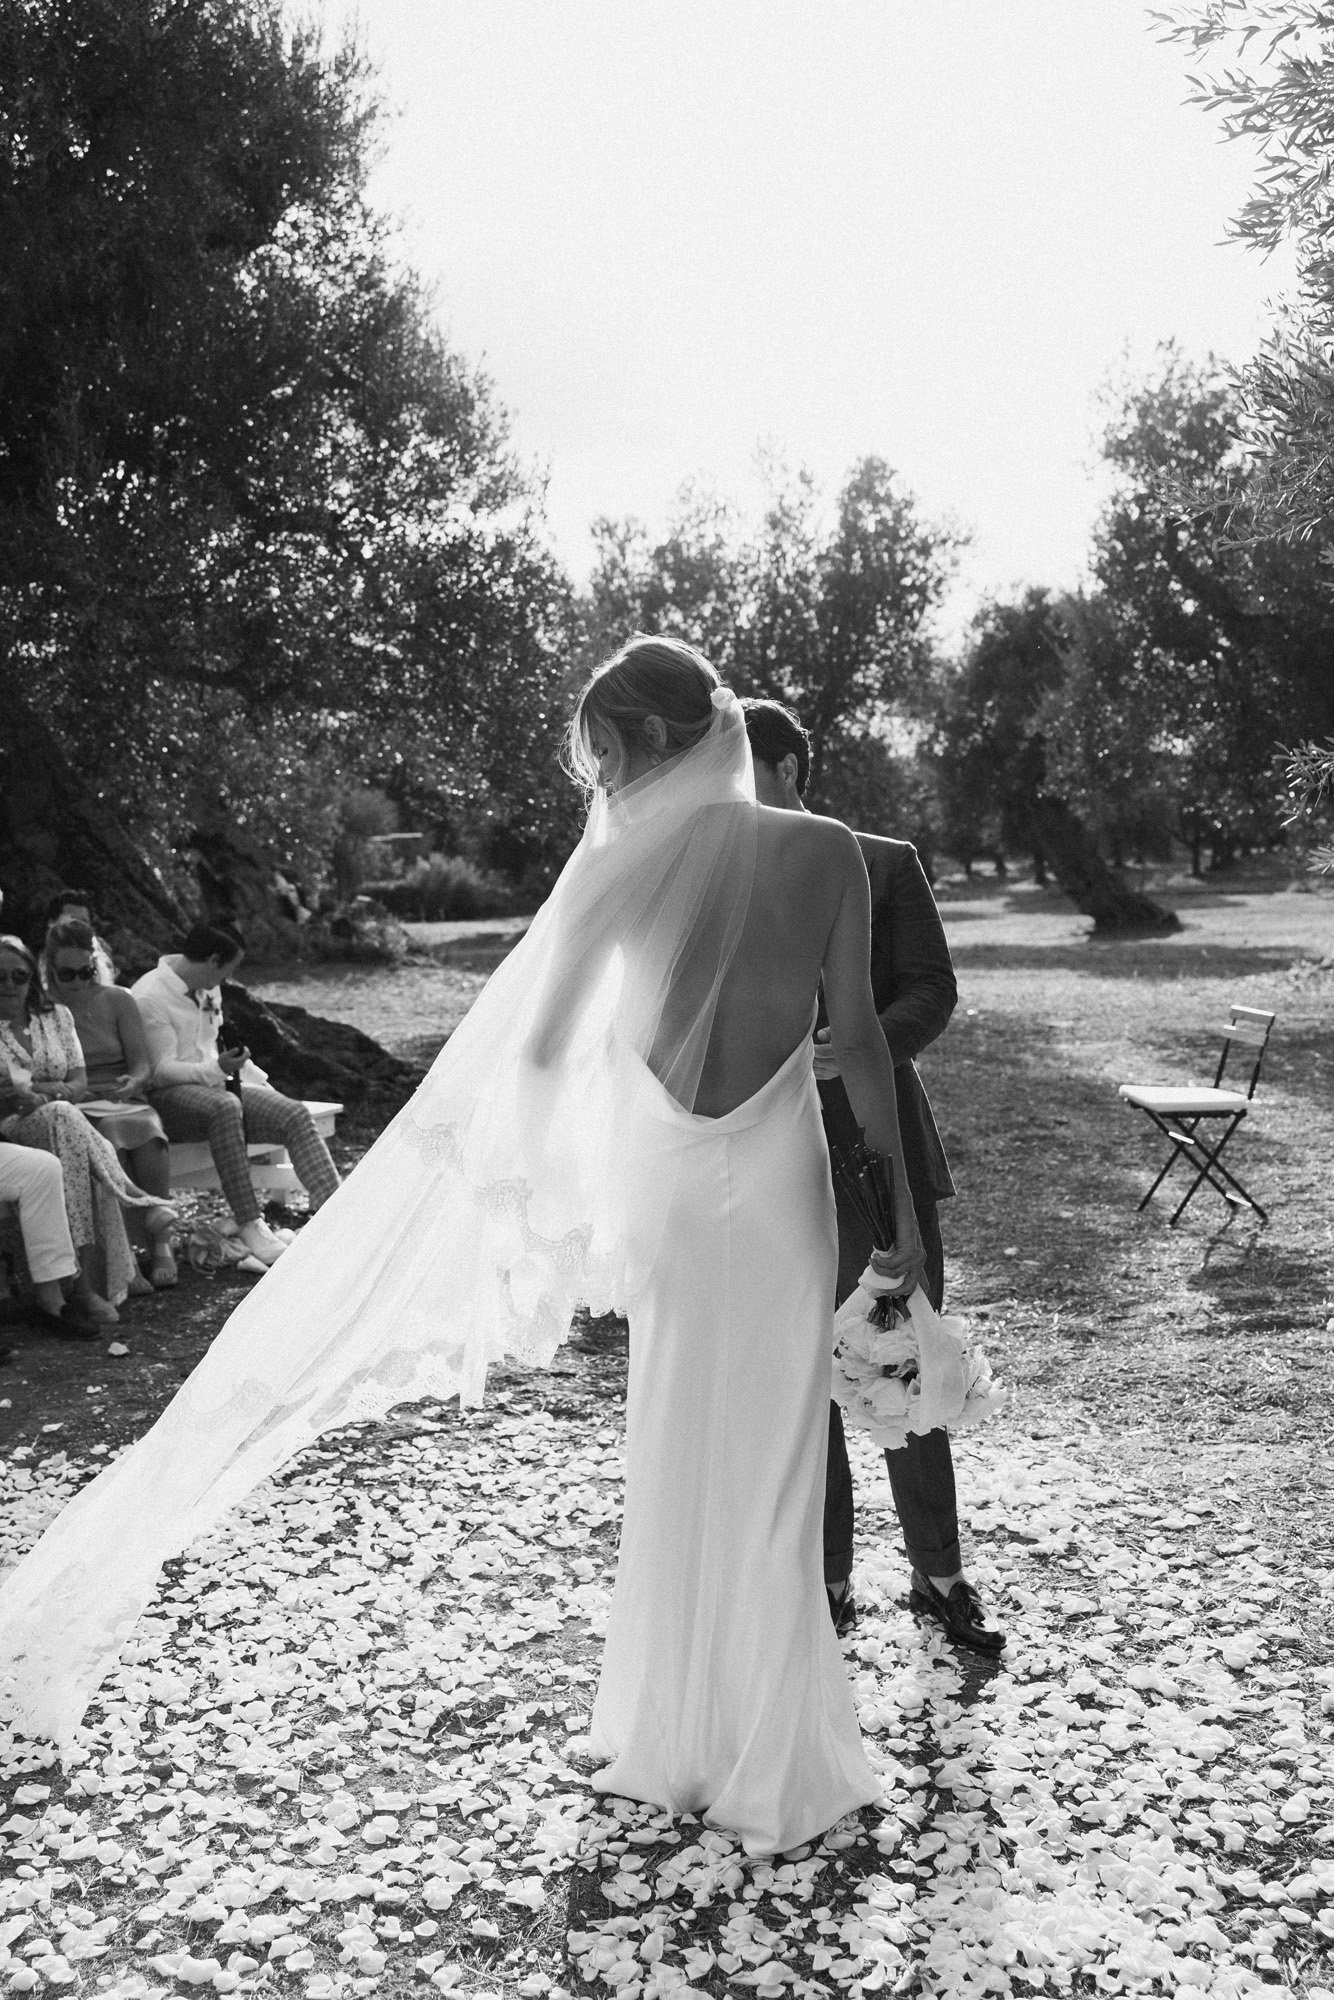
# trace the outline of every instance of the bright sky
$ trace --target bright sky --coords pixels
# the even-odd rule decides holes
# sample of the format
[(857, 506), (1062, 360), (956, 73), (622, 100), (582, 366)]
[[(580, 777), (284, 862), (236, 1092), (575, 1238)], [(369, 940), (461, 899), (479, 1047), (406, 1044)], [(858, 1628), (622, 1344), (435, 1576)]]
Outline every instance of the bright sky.
[[(632, 513), (661, 530), (681, 481), (694, 475), (750, 510), (759, 503), (756, 446), (770, 440), (833, 490), (855, 458), (874, 451), (896, 466), (928, 512), (950, 514), (974, 533), (952, 624), (984, 593), (1024, 582), (1077, 582), (1096, 505), (1094, 396), (1128, 347), (1133, 366), (1173, 334), (1190, 354), (1252, 352), (1289, 267), (1220, 241), (1250, 179), (1251, 158), (1186, 99), (1185, 53), (1155, 41), (1140, 0), (516, 0), (358, 0), (356, 14), (394, 116), (373, 193), (405, 222), (405, 248), (435, 291), (450, 340), (492, 374), (522, 453), (549, 472), (548, 513), (558, 551), (583, 581), (593, 517)], [(347, 19), (347, 0), (323, 0), (332, 22)]]

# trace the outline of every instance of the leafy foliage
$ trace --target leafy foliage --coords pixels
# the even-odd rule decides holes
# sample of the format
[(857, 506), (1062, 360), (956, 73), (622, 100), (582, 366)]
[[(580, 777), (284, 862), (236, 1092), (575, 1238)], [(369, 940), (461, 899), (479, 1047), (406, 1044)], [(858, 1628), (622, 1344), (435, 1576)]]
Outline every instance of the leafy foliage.
[(1100, 591), (1115, 615), (1120, 657), (1103, 645), (1102, 696), (1121, 725), (1138, 732), (1148, 766), (1171, 760), (1184, 837), (1225, 855), (1239, 843), (1264, 844), (1278, 837), (1284, 806), (1275, 761), (1281, 743), (1324, 733), (1334, 724), (1334, 604), (1327, 573), (1311, 547), (1271, 535), (1222, 539), (1211, 511), (1181, 512), (1182, 490), (1226, 481), (1236, 460), (1239, 409), (1235, 385), (1215, 362), (1191, 367), (1170, 343), (1162, 351), (1157, 376), (1131, 389), (1111, 411), (1102, 447), (1116, 484), (1096, 532), (1093, 569)]
[(1170, 732), (1155, 716), (1139, 670), (1139, 656), (1122, 607), (1097, 592), (1066, 597), (1059, 606), (1063, 676), (1041, 711), (1044, 784), (1068, 803), (1113, 865), (1169, 857), (1173, 835), (1182, 832), (1190, 817), (1189, 778)]
[(1334, 726), (1334, 604), (1327, 573), (1310, 547), (1270, 535), (1222, 539), (1210, 506), (1183, 507), (1182, 495), (1220, 490), (1238, 465), (1239, 394), (1229, 373), (1213, 361), (1193, 367), (1168, 343), (1153, 374), (1109, 397), (1102, 447), (1113, 485), (1095, 533), (1092, 590), (1058, 599), (1039, 589), (979, 613), (957, 672), (945, 678), (933, 738), (947, 847), (967, 863), (979, 853), (1037, 852), (1029, 803), (1040, 784), (1067, 802), (1112, 862), (1165, 855), (1175, 834), (1190, 844), (1197, 869), (1204, 849), (1225, 863), (1241, 845), (1268, 845), (1279, 838), (1288, 808), (1279, 769), (1280, 745), (1322, 736)]
[(1289, 755), (1286, 770), (1292, 812), (1286, 824), (1297, 830), (1299, 838), (1315, 836), (1312, 859), (1323, 872), (1334, 872), (1334, 739), (1324, 744), (1307, 743)]
[(440, 788), (484, 829), (537, 839), (536, 795), (554, 743), (552, 648), (567, 628), (568, 589), (543, 543), (538, 496), (513, 458), (488, 384), (443, 345), (364, 190), (375, 113), (365, 66), (350, 43), (329, 54), (309, 30), (286, 30), (275, 0), (16, 0), (0, 22), (0, 617), (22, 690), (57, 717), (88, 772), (137, 832), (188, 826), (194, 796), (225, 804), (279, 842), (282, 858), (313, 861), (300, 830), (312, 814), (325, 847), (332, 823), (316, 806), (334, 763), (388, 782), (402, 797)]
[(926, 522), (883, 459), (868, 456), (853, 467), (825, 524), (815, 482), (805, 470), (792, 475), (776, 460), (768, 463), (769, 501), (757, 530), (748, 533), (729, 506), (696, 487), (684, 489), (669, 533), (655, 545), (636, 521), (595, 523), (597, 550), (587, 621), (592, 646), (605, 653), (635, 630), (674, 633), (699, 646), (738, 691), (778, 698), (792, 705), (812, 733), (812, 799), (875, 822), (905, 778), (882, 734), (888, 715), (917, 716), (925, 708), (935, 666), (932, 617), (941, 600), (963, 537), (952, 527)]
[(368, 886), (368, 891), (396, 916), (419, 921), (454, 921), (510, 915), (523, 905), (510, 884), (462, 856), (433, 854), (419, 859), (397, 880)]
[(1279, 312), (1269, 340), (1238, 377), (1240, 432), (1247, 446), (1246, 463), (1218, 495), (1217, 527), (1229, 537), (1274, 533), (1328, 547), (1334, 507), (1334, 378), (1330, 342), (1334, 329), (1334, 253), (1330, 250), (1334, 208), (1329, 166), (1334, 149), (1334, 8), (1317, 0), (1197, 0), (1156, 17), (1163, 34), (1206, 61), (1223, 62), (1220, 72), (1193, 77), (1194, 101), (1221, 117), (1226, 134), (1254, 146), (1260, 155), (1255, 185), (1231, 226), (1235, 238), (1267, 253), (1291, 237), (1298, 247), (1297, 296)]

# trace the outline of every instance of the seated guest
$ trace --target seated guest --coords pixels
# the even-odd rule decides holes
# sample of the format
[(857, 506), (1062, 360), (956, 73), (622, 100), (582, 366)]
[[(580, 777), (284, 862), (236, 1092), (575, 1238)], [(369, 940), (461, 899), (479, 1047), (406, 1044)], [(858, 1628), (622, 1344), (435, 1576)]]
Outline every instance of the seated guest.
[[(260, 1261), (272, 1265), (287, 1245), (265, 1224), (249, 1172), (247, 1141), (284, 1145), (315, 1210), (339, 1187), (340, 1177), (305, 1105), (270, 1088), (245, 1049), (218, 1050), (222, 980), (236, 972), (245, 949), (234, 932), (201, 924), (191, 928), (178, 953), (166, 955), (130, 989), (139, 1006), (154, 1067), (150, 1098), (172, 1142), (206, 1141), (242, 1241)], [(239, 1098), (228, 1089), (228, 1078), (239, 1079)]]
[[(99, 1105), (116, 1105), (114, 1110), (81, 1106), (109, 1143), (127, 1157), (134, 1182), (166, 1204), (170, 1197), (169, 1149), (161, 1120), (145, 1099), (153, 1065), (138, 1007), (130, 991), (100, 979), (94, 932), (88, 923), (68, 916), (49, 927), (42, 956), (45, 989), (69, 1009), (83, 1054), (89, 1091)], [(151, 1284), (160, 1290), (176, 1285), (178, 1275), (169, 1231), (152, 1237)], [(135, 1211), (127, 1218), (132, 1237), (135, 1232)]]
[[(140, 1278), (127, 1238), (122, 1211), (127, 1207), (143, 1207), (149, 1229), (155, 1236), (169, 1230), (177, 1220), (173, 1209), (129, 1181), (114, 1149), (76, 1107), (88, 1093), (82, 1052), (69, 1009), (52, 1003), (42, 991), (37, 962), (19, 938), (0, 935), (0, 1062), (6, 1066), (8, 1088), (19, 1095), (20, 1107), (0, 1121), (0, 1137), (55, 1153), (63, 1171), (65, 1205), (79, 1266), (75, 1292), (89, 1317), (112, 1324), (120, 1317), (115, 1309)], [(93, 1288), (91, 1268), (95, 1249), (105, 1263), (105, 1297)]]
[[(27, 1301), (0, 1301), (0, 1325), (9, 1326), (22, 1321), (76, 1338), (96, 1339), (96, 1328), (74, 1299), (65, 1297), (65, 1286), (78, 1275), (78, 1265), (65, 1208), (63, 1176), (59, 1160), (50, 1153), (30, 1147), (0, 1141), (0, 1200), (15, 1204), (33, 1293)], [(25, 1094), (0, 1085), (0, 1119), (23, 1112)], [(13, 1350), (0, 1344), (0, 1359)]]
[[(96, 921), (92, 900), (87, 891), (79, 888), (67, 887), (58, 891), (47, 901), (44, 914), (46, 937), (56, 924), (71, 919), (82, 922), (96, 933)], [(94, 955), (100, 980), (109, 985), (115, 984), (116, 972), (109, 948), (101, 938), (94, 935)]]

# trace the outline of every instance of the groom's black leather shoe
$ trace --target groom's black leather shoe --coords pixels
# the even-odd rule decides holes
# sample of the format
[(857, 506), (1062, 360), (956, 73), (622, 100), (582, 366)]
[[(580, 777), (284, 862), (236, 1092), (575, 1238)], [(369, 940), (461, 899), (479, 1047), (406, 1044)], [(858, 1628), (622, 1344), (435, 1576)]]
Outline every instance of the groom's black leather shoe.
[(982, 1653), (994, 1656), (1003, 1650), (1006, 1640), (1004, 1632), (987, 1625), (984, 1609), (973, 1587), (965, 1581), (955, 1582), (947, 1595), (938, 1590), (929, 1580), (913, 1570), (909, 1598), (912, 1609), (936, 1617), (953, 1639)]

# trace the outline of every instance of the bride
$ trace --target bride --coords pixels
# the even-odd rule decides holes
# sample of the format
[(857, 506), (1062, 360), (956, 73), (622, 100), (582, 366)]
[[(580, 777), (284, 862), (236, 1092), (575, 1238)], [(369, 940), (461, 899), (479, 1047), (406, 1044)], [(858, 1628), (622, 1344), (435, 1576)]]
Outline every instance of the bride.
[(160, 1567), (320, 1433), (427, 1393), (480, 1401), (488, 1365), (507, 1353), (543, 1366), (565, 1336), (576, 1303), (625, 1311), (631, 1325), (625, 1513), (611, 1617), (591, 1730), (601, 1788), (703, 1818), (766, 1854), (813, 1838), (880, 1790), (865, 1757), (822, 1582), (821, 1537), (836, 1250), (833, 1198), (812, 1065), (811, 1034), (820, 982), (850, 1099), (869, 1143), (890, 1158), (900, 1225), (893, 1261), (910, 1289), (923, 1268), (898, 1133), (892, 1066), (870, 993), (868, 880), (854, 836), (837, 822), (757, 807), (743, 712), (703, 657), (675, 640), (637, 638), (588, 682), (569, 728), (570, 763), (592, 793), (584, 836), (526, 937), (495, 974), (410, 1103), (242, 1305), (153, 1429), (74, 1499), (0, 1589), (0, 1715), (65, 1747), (154, 1588)]

